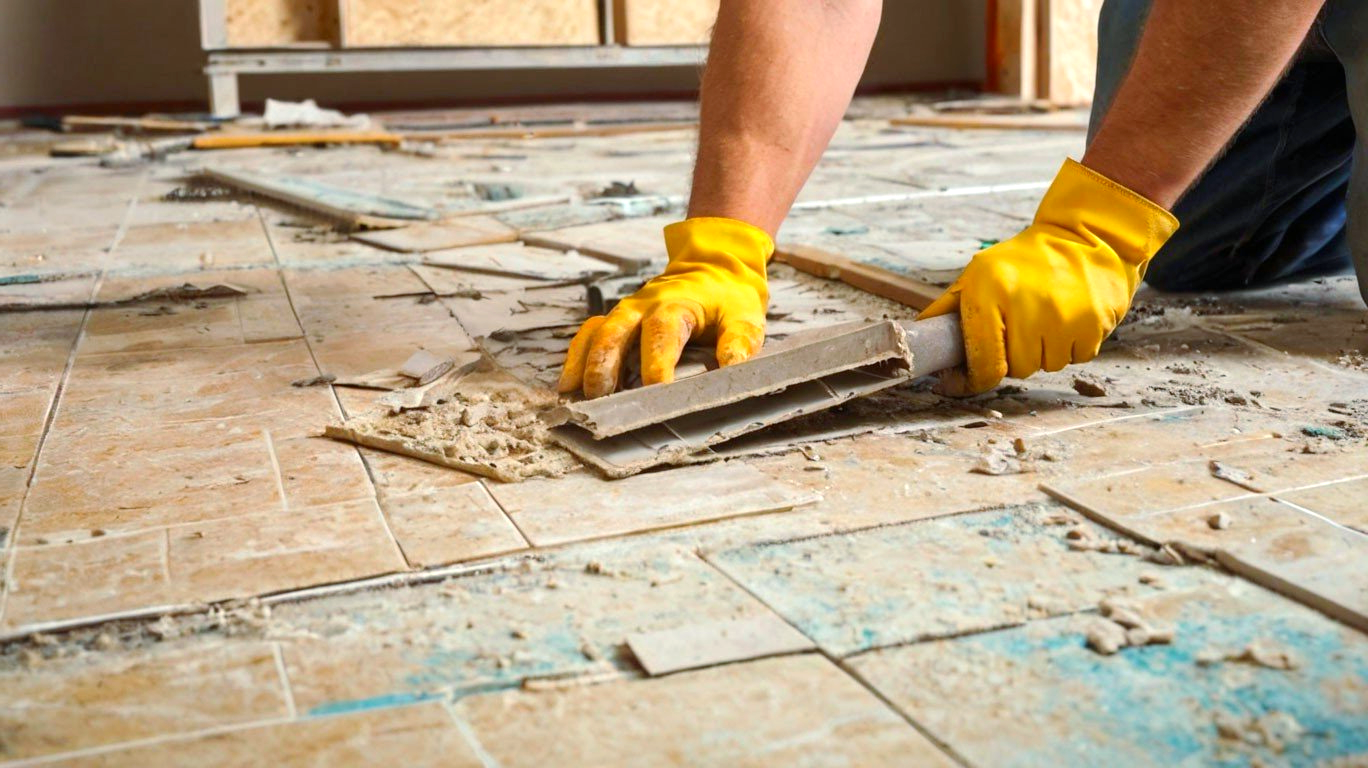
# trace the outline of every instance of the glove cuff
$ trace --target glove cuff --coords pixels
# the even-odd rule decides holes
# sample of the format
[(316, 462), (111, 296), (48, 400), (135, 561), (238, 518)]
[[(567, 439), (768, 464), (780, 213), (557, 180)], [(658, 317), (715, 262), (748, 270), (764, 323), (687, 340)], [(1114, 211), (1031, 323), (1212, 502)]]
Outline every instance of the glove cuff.
[(1178, 229), (1180, 223), (1169, 211), (1139, 194), (1069, 158), (1042, 200), (1035, 218), (1035, 224), (1041, 226), (1055, 226), (1107, 245), (1126, 261), (1140, 267), (1150, 260)]
[(764, 278), (767, 264), (775, 249), (773, 241), (765, 231), (739, 220), (716, 217), (696, 217), (669, 225), (663, 231), (671, 264), (680, 261), (705, 261), (735, 272), (744, 269)]

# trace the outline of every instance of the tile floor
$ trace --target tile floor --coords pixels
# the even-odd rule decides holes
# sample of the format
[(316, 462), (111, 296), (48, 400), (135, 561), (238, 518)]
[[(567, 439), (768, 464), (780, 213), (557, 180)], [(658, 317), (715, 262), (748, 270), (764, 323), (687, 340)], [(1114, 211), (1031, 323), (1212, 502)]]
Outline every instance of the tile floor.
[[(343, 379), (398, 365), (414, 347), (455, 354), (479, 347), (529, 385), (548, 385), (583, 310), (582, 288), (425, 264), (423, 255), (376, 249), (264, 200), (171, 201), (199, 157), (125, 169), (16, 155), (0, 163), (0, 764), (215, 764), (588, 765), (1029, 765), (1076, 764), (1362, 765), (1368, 759), (1368, 583), (1368, 368), (1368, 314), (1348, 276), (1225, 297), (1167, 297), (1148, 293), (1089, 370), (1108, 390), (1102, 398), (1075, 393), (1072, 372), (1041, 376), (972, 401), (942, 401), (921, 382), (780, 429), (813, 442), (804, 452), (767, 450), (760, 439), (736, 441), (729, 463), (660, 471), (612, 483), (587, 472), (511, 485), (319, 437), (324, 425), (375, 407), (379, 392), (297, 382), (327, 373)], [(1030, 217), (1038, 192), (937, 198), (935, 189), (1047, 181), (1081, 135), (902, 128), (868, 117), (848, 120), (780, 236), (946, 282), (982, 242), (1009, 236)], [(622, 261), (661, 262), (658, 227), (675, 214), (604, 221), (604, 209), (579, 202), (616, 180), (671, 197), (686, 192), (691, 131), (600, 138), (448, 141), (426, 157), (368, 149), (233, 150), (220, 161), (247, 169), (300, 175), (456, 211), (480, 210), (479, 184), (514, 185), (521, 194), (578, 201), (499, 217), (530, 244)], [(797, 646), (719, 638), (738, 661), (650, 678), (626, 645), (629, 635), (681, 631), (701, 638), (733, 625), (792, 627), (811, 641)], [(775, 265), (772, 333), (866, 317), (911, 318), (910, 310)], [(1175, 632), (1174, 642), (1096, 654), (1084, 639), (1106, 599), (1125, 601)], [(183, 284), (240, 286), (246, 295), (181, 301), (137, 297)], [(548, 253), (511, 245), (478, 246), (481, 264)], [(911, 193), (907, 200), (828, 208), (824, 202), (876, 192)], [(1178, 564), (1158, 546), (1183, 544), (1190, 559)]]

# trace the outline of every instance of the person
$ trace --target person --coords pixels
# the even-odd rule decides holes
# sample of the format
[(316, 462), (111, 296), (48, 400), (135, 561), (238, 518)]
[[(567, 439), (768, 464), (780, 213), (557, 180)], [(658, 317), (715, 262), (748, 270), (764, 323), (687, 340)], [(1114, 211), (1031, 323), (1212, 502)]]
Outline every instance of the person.
[[(960, 314), (968, 358), (964, 370), (942, 373), (942, 385), (953, 394), (990, 391), (1006, 376), (1021, 378), (1091, 360), (1126, 313), (1141, 280), (1167, 291), (1219, 291), (1341, 272), (1356, 263), (1361, 291), (1368, 295), (1368, 2), (1360, 0), (1106, 0), (1101, 12), (1097, 85), (1086, 152), (1079, 163), (1067, 159), (1025, 231), (974, 256), (956, 282), (919, 317)], [(702, 85), (699, 149), (687, 219), (664, 229), (669, 261), (665, 271), (604, 316), (588, 319), (571, 342), (559, 384), (560, 392), (600, 397), (617, 389), (624, 358), (639, 341), (644, 384), (670, 382), (680, 353), (688, 341), (713, 343), (719, 365), (735, 364), (756, 354), (764, 339), (767, 263), (778, 227), (826, 147), (848, 105), (879, 26), (882, 0), (722, 0)]]

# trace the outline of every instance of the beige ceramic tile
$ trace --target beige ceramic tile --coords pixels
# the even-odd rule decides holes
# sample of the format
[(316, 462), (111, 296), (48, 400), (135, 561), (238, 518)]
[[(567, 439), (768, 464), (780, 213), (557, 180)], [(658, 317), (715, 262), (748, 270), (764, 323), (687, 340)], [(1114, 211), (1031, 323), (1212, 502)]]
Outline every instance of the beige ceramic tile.
[(287, 506), (292, 509), (374, 498), (375, 493), (360, 455), (354, 446), (324, 438), (306, 437), (273, 442)]
[(237, 305), (244, 341), (248, 343), (255, 343), (300, 338), (304, 335), (288, 297), (280, 295), (265, 297), (246, 297), (238, 300)]
[(478, 476), (408, 457), (368, 448), (359, 448), (375, 484), (378, 495), (382, 498), (424, 493), (441, 492), (481, 480)]
[(111, 751), (63, 762), (73, 768), (140, 768), (153, 765), (244, 766), (268, 760), (273, 765), (287, 767), (366, 765), (411, 766), (415, 768), (480, 768), (484, 766), (441, 703), (419, 705), (255, 727), (191, 739), (166, 741), (143, 747)]
[(820, 499), (817, 494), (772, 478), (744, 462), (729, 462), (645, 474), (620, 480), (608, 481), (586, 471), (556, 479), (534, 480), (513, 484), (491, 484), (492, 495), (535, 546), (540, 546), (692, 524), (731, 517), (782, 511), (804, 506)]
[(476, 482), (445, 489), (394, 496), (386, 494), (380, 503), (410, 567), (426, 567), (491, 556), (523, 549), (529, 546), (481, 483)]
[(213, 347), (243, 343), (242, 331), (234, 299), (207, 299), (194, 304), (140, 305), (97, 309), (92, 312), (79, 348), (80, 355), (162, 349)]
[[(236, 287), (246, 292), (246, 298), (261, 298), (283, 296), (285, 291), (279, 272), (274, 269), (198, 269), (193, 271), (178, 270), (171, 273), (148, 273), (141, 271), (109, 274), (101, 282), (98, 300), (107, 303), (128, 301), (154, 291), (179, 289), (189, 284), (203, 289), (221, 284)], [(180, 301), (147, 298), (140, 301), (137, 306), (154, 309), (161, 305), (192, 305), (210, 299), (195, 299)], [(229, 296), (216, 301), (232, 301), (235, 297)]]
[(8, 533), (13, 530), (27, 488), (27, 484), (33, 461), (40, 439), (40, 434), (26, 435), (0, 438), (0, 528), (6, 529), (6, 537), (0, 537), (0, 550), (4, 550), (4, 541), (8, 539)]
[(172, 524), (209, 520), (281, 508), (280, 486), (264, 432), (242, 432), (231, 435), (220, 445), (198, 446), (216, 433), (209, 427), (143, 433), (141, 441), (131, 442), (123, 435), (85, 441), (93, 449), (69, 450), (69, 437), (53, 438), (43, 452), (26, 507), (23, 535), (25, 543), (85, 538), (90, 529), (100, 529), (111, 533), (156, 528)]
[(0, 438), (18, 436), (42, 431), (53, 395), (49, 387), (12, 392), (0, 393)]
[[(340, 269), (286, 269), (284, 273), (292, 295), (301, 309), (312, 304), (367, 300), (374, 296), (426, 292), (428, 287), (407, 267), (397, 266), (359, 266)], [(338, 255), (345, 255), (347, 247), (366, 254), (385, 253), (376, 249), (352, 243), (348, 245), (327, 244), (326, 249)]]
[(1277, 498), (1321, 515), (1342, 524), (1368, 533), (1368, 477), (1355, 480), (1337, 482), (1296, 491), (1278, 493)]
[(738, 766), (785, 765), (955, 765), (951, 760), (859, 684), (821, 656), (805, 655), (720, 667), (653, 680), (629, 681), (544, 693), (513, 692), (469, 697), (455, 705), (456, 716), (467, 719), (483, 748), (502, 766), (669, 764), (683, 763)]
[(1208, 458), (1154, 466), (1072, 482), (1065, 480), (1052, 483), (1047, 487), (1057, 497), (1077, 507), (1090, 510), (1110, 519), (1130, 519), (1252, 495), (1251, 491), (1211, 475)]
[(115, 268), (174, 271), (185, 271), (212, 268), (220, 269), (273, 263), (274, 257), (261, 222), (254, 217), (229, 221), (183, 222), (130, 226), (114, 252), (112, 262)]
[(189, 599), (218, 600), (333, 583), (404, 570), (406, 566), (373, 500), (283, 512), (275, 511), (244, 515), (235, 518), (173, 528), (169, 534), (169, 570), (175, 590)]
[(0, 758), (18, 759), (255, 721), (284, 717), (288, 710), (273, 647), (265, 642), (167, 652), (154, 649), (140, 653), (101, 657), (92, 661), (80, 657), (33, 669), (0, 673), (0, 688), (7, 692), (0, 700)]
[(1327, 453), (1303, 453), (1295, 448), (1254, 456), (1231, 459), (1225, 463), (1251, 477), (1253, 486), (1265, 492), (1277, 492), (1312, 486), (1334, 481), (1368, 476), (1368, 447), (1360, 445), (1335, 449)]
[(33, 547), (18, 547), (14, 552), (13, 574), (3, 624), (10, 628), (63, 620), (111, 614), (133, 609), (175, 604), (166, 575), (165, 559), (166, 535), (164, 531), (151, 531), (127, 536), (102, 536), (75, 543)]

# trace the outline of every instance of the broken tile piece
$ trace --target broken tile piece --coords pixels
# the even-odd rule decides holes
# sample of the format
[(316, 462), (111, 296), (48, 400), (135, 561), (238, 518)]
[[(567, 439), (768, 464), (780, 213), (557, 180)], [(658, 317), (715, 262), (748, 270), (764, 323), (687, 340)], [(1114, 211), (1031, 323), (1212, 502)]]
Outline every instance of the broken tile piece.
[(489, 491), (535, 546), (549, 546), (574, 541), (680, 526), (733, 517), (782, 511), (818, 502), (820, 495), (774, 479), (743, 462), (728, 462), (637, 476), (622, 480), (606, 480), (583, 471), (555, 480), (534, 480), (518, 484), (492, 485)]
[(483, 216), (464, 216), (445, 221), (412, 225), (400, 228), (357, 232), (350, 235), (354, 239), (379, 248), (406, 253), (419, 253), (498, 243), (514, 242), (518, 238), (515, 230), (491, 217)]
[(747, 618), (692, 624), (665, 630), (628, 635), (627, 645), (643, 668), (653, 677), (682, 671), (816, 649), (813, 642), (775, 614), (766, 613)]
[(924, 737), (826, 659), (814, 654), (719, 667), (648, 681), (627, 681), (533, 694), (520, 691), (472, 696), (454, 705), (456, 715), (469, 723), (480, 743), (499, 765), (515, 768), (563, 764), (575, 765), (668, 764), (683, 761), (704, 765), (857, 765), (953, 766), (953, 762)]

